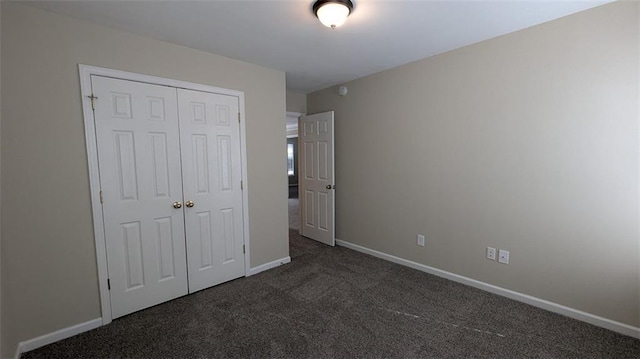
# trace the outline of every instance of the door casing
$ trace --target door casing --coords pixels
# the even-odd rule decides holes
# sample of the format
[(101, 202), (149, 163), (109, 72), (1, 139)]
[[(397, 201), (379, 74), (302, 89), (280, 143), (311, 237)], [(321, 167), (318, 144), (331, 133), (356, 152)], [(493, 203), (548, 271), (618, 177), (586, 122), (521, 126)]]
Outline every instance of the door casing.
[(91, 76), (95, 75), (119, 79), (172, 87), (220, 94), (238, 97), (240, 117), (240, 136), (241, 162), (243, 189), (242, 194), (244, 239), (245, 243), (245, 276), (250, 274), (250, 240), (247, 191), (248, 189), (246, 147), (246, 137), (244, 92), (188, 82), (98, 67), (80, 64), (79, 69), (86, 144), (89, 171), (90, 193), (98, 274), (102, 325), (109, 324), (112, 320), (111, 305), (109, 291), (106, 247), (100, 189), (100, 177), (98, 165), (98, 157), (95, 125), (92, 104), (92, 95)]

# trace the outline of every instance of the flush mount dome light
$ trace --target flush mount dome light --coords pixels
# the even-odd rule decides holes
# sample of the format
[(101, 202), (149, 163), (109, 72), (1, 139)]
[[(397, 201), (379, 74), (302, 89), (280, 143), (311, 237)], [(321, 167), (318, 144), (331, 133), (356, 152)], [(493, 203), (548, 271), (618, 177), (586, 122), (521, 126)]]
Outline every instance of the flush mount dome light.
[(333, 29), (342, 25), (353, 9), (353, 3), (349, 0), (319, 0), (314, 3), (313, 8), (314, 13), (322, 24)]

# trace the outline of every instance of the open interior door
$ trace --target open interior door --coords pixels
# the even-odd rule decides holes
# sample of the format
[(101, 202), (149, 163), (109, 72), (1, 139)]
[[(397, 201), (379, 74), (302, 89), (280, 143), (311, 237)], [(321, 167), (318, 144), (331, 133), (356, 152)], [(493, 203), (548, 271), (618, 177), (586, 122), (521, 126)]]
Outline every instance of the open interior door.
[(300, 161), (299, 168), (301, 172), (299, 176), (301, 224), (300, 229), (301, 235), (318, 241), (331, 246), (335, 246), (335, 203), (334, 170), (334, 112), (330, 111), (301, 117), (299, 121), (299, 157)]

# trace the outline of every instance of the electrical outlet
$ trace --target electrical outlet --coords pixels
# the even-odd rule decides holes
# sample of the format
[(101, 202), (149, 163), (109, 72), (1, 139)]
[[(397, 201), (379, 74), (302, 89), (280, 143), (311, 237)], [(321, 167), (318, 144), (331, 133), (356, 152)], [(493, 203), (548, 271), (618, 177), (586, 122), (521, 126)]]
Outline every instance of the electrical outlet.
[(417, 239), (417, 245), (420, 246), (424, 247), (425, 245), (425, 239), (424, 235), (418, 234)]
[(487, 259), (495, 261), (496, 259), (496, 248), (491, 247), (487, 247), (486, 250), (486, 257)]
[(505, 264), (509, 264), (509, 258), (510, 252), (505, 250), (499, 250), (498, 262)]
[(491, 247), (487, 247), (486, 250), (486, 258), (490, 260), (496, 260), (496, 248)]

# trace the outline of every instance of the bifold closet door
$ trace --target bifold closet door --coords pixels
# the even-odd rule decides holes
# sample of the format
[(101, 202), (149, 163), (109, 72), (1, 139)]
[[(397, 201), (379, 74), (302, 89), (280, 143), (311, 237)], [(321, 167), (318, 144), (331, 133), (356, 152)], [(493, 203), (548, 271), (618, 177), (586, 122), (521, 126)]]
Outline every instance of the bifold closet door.
[(188, 90), (178, 89), (178, 99), (182, 155), (184, 200), (186, 205), (185, 211), (185, 221), (187, 244), (189, 291), (193, 292), (243, 276), (245, 272), (243, 245), (244, 241), (242, 203), (240, 134), (239, 123), (239, 105), (237, 97)]
[(112, 314), (114, 318), (187, 294), (188, 290), (184, 219), (180, 204), (183, 200), (177, 97), (177, 90), (173, 88), (96, 76), (92, 76), (92, 90), (96, 97), (94, 114), (95, 118), (101, 188), (102, 192), (105, 234)]

